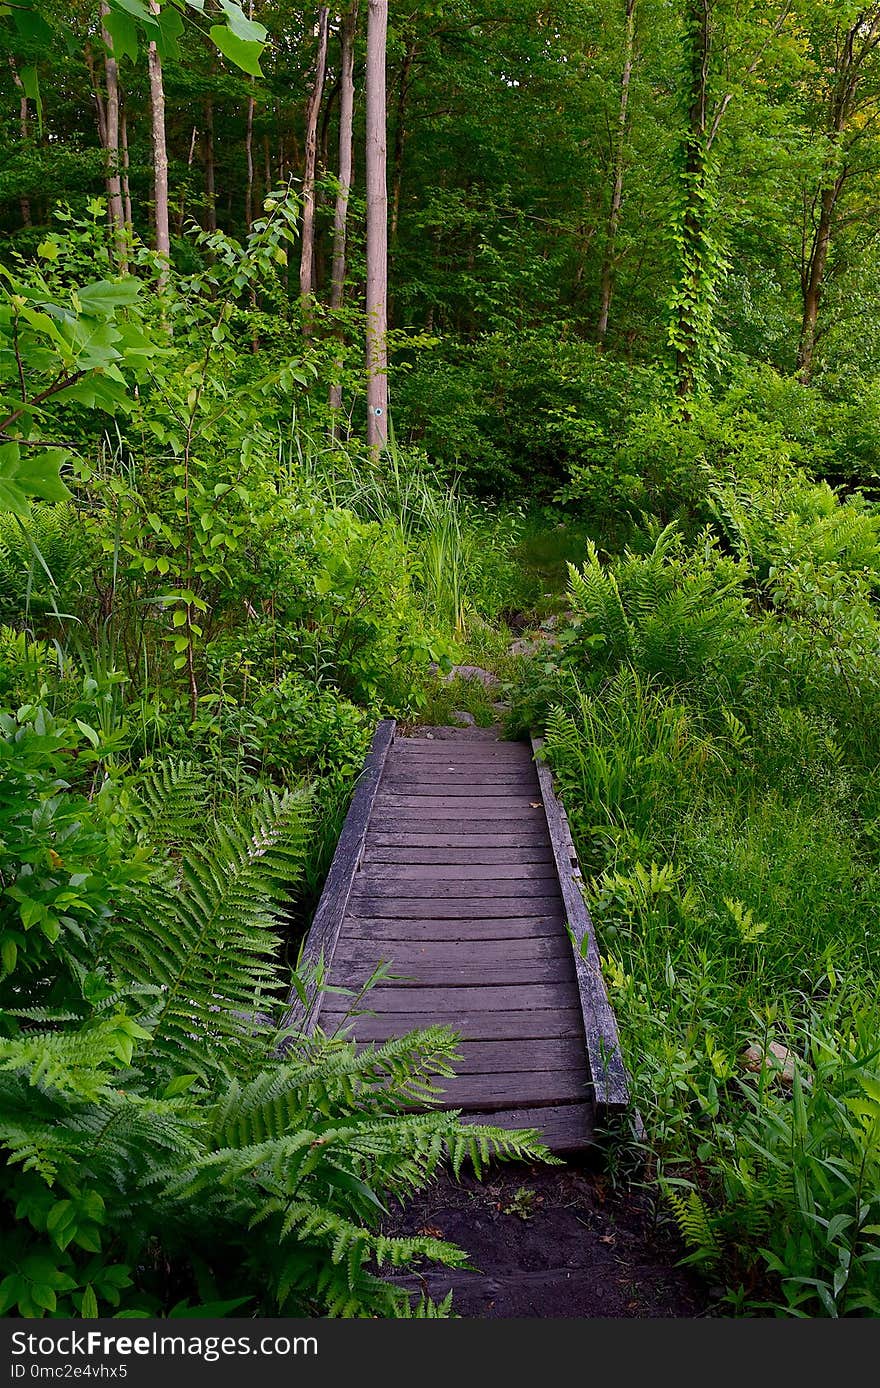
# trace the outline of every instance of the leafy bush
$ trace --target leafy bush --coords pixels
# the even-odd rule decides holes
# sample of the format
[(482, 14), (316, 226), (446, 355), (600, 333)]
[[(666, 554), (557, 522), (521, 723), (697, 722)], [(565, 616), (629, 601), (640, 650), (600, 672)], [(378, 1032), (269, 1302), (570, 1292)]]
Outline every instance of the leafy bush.
[[(168, 765), (137, 784), (111, 778), (88, 737), (74, 724), (58, 724), (40, 707), (4, 717), (0, 747), (5, 787), (0, 834), (3, 882), (0, 1003), (0, 1140), (8, 1156), (0, 1197), (17, 1230), (5, 1247), (0, 1306), (26, 1314), (159, 1313), (182, 1301), (208, 1314), (246, 1305), (263, 1313), (407, 1314), (410, 1297), (381, 1278), (381, 1270), (425, 1258), (460, 1263), (465, 1255), (431, 1237), (389, 1238), (377, 1231), (383, 1197), (421, 1188), (445, 1160), (485, 1162), (490, 1152), (526, 1156), (542, 1151), (532, 1138), (461, 1126), (455, 1114), (411, 1112), (411, 1105), (431, 1102), (434, 1078), (451, 1073), (456, 1038), (439, 1028), (357, 1053), (353, 1042), (320, 1036), (307, 1042), (276, 1029), (283, 1012), (277, 917), (303, 862), (309, 799), (297, 792), (257, 796), (235, 823), (206, 822), (206, 786), (197, 768)], [(68, 787), (70, 782), (93, 786), (89, 797)]]

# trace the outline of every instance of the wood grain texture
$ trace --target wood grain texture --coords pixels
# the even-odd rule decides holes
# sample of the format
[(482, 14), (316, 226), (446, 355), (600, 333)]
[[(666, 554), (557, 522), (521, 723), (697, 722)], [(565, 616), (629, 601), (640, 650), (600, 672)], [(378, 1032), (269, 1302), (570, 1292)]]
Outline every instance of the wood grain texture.
[[(396, 727), (394, 720), (383, 720), (378, 726), (364, 767), (353, 795), (327, 879), (301, 956), (300, 971), (305, 974), (323, 959), (326, 967), (330, 966), (351, 893), (354, 879), (363, 851), (369, 822)], [(282, 1028), (311, 1031), (322, 998), (313, 994), (305, 1005), (294, 989), (288, 999), (288, 1008)]]
[(527, 1107), (498, 1111), (473, 1111), (462, 1115), (464, 1121), (494, 1125), (508, 1130), (528, 1128), (537, 1129), (548, 1147), (554, 1152), (572, 1152), (586, 1150), (593, 1144), (594, 1118), (594, 1108), (591, 1102), (537, 1108)]
[(564, 917), (560, 903), (556, 912), (542, 916), (525, 916), (481, 919), (472, 918), (452, 919), (359, 918), (350, 913), (346, 916), (345, 938), (363, 938), (378, 945), (383, 941), (407, 939), (418, 940), (454, 941), (463, 944), (500, 940), (512, 942), (519, 940), (564, 936)]
[[(499, 1011), (523, 1013), (523, 1028), (528, 1026), (527, 1014), (533, 1010), (551, 1011), (557, 1007), (577, 1007), (580, 999), (573, 979), (564, 983), (536, 984), (528, 988), (517, 986), (482, 986), (406, 988), (383, 983), (371, 990), (367, 1002), (369, 1009), (378, 1015), (406, 1013), (431, 1020), (428, 1025), (442, 1024), (461, 1014), (473, 1014)], [(414, 1021), (409, 1026), (414, 1027), (421, 1023)], [(519, 1034), (529, 1035), (525, 1029)]]
[(566, 814), (553, 789), (550, 770), (541, 759), (543, 739), (533, 740), (540, 785), (568, 923), (574, 942), (573, 955), (584, 1021), (588, 1057), (597, 1105), (609, 1111), (621, 1111), (629, 1103), (629, 1085), (622, 1054), (616, 1020), (606, 992), (594, 929), (581, 889), (581, 875)]
[(381, 864), (396, 865), (399, 869), (405, 866), (434, 865), (440, 868), (457, 871), (470, 865), (501, 865), (515, 867), (531, 865), (550, 865), (555, 873), (553, 856), (549, 845), (538, 842), (531, 845), (509, 846), (474, 846), (463, 842), (453, 853), (449, 848), (405, 844), (395, 845), (378, 845), (374, 840), (368, 843), (370, 864), (374, 868)]
[(338, 995), (328, 995), (319, 1015), (319, 1025), (329, 1034), (336, 1034), (341, 1028), (361, 1041), (380, 1041), (409, 1034), (424, 1026), (447, 1025), (464, 1040), (499, 1041), (515, 1045), (535, 1039), (576, 1038), (584, 1047), (584, 1033), (579, 1003), (573, 997), (568, 1006), (560, 1004), (528, 1011), (488, 1011), (460, 1008), (453, 997), (443, 1015), (428, 1015), (410, 1012), (361, 1013), (353, 1018), (341, 1007)]
[(388, 897), (396, 901), (436, 901), (442, 899), (462, 897), (474, 901), (482, 896), (499, 902), (502, 897), (515, 897), (522, 901), (535, 897), (554, 897), (558, 891), (557, 877), (542, 865), (533, 876), (506, 877), (495, 867), (462, 866), (457, 876), (438, 877), (400, 872), (393, 863), (374, 863), (358, 874), (358, 897)]
[[(353, 1037), (362, 1047), (428, 1027), (447, 1026), (460, 1038), (456, 1077), (438, 1082), (444, 1104), (501, 1126), (539, 1128), (555, 1150), (580, 1150), (592, 1142), (596, 1073), (607, 1105), (609, 1086), (589, 1041), (605, 1028), (606, 1018), (588, 1018), (583, 969), (565, 929), (574, 906), (561, 814), (544, 766), (536, 766), (531, 746), (468, 730), (431, 739), (401, 738), (382, 724), (352, 805), (306, 948), (306, 956), (329, 959), (329, 990), (310, 1004), (306, 1024)], [(381, 962), (387, 973), (365, 997), (360, 991)]]
[(352, 911), (361, 919), (373, 918), (442, 919), (459, 920), (474, 919), (481, 920), (551, 914), (559, 908), (560, 898), (557, 889), (540, 896), (531, 896), (526, 900), (520, 895), (499, 898), (485, 897), (477, 899), (447, 897), (424, 900), (394, 896), (382, 896), (356, 891), (351, 894)]
[[(444, 1079), (438, 1086), (442, 1090), (447, 1106), (488, 1112), (519, 1107), (548, 1107), (571, 1102), (585, 1102), (590, 1096), (590, 1085), (583, 1067), (574, 1070), (568, 1067), (548, 1072), (518, 1070), (485, 1074), (461, 1074), (452, 1079)], [(529, 1125), (535, 1125), (539, 1119), (532, 1118)]]

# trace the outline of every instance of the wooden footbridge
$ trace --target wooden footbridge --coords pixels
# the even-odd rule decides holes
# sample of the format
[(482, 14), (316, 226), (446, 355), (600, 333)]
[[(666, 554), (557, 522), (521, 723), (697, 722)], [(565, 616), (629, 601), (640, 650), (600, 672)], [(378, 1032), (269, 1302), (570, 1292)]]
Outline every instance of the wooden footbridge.
[[(372, 989), (347, 1025), (358, 1042), (380, 1041), (426, 1025), (448, 1024), (462, 1036), (458, 1074), (444, 1083), (444, 1101), (472, 1121), (541, 1129), (551, 1149), (580, 1149), (591, 1143), (597, 1111), (621, 1110), (627, 1104), (627, 1085), (614, 1016), (607, 998), (565, 812), (554, 794), (550, 772), (538, 756), (540, 743), (502, 741), (495, 731), (436, 729), (433, 737), (400, 737), (392, 720), (380, 723), (347, 818), (303, 954), (305, 970), (323, 957), (328, 984), (358, 993), (381, 960), (393, 974)], [(289, 1024), (333, 1033), (347, 1023), (350, 998), (322, 989), (305, 1006), (293, 998)]]

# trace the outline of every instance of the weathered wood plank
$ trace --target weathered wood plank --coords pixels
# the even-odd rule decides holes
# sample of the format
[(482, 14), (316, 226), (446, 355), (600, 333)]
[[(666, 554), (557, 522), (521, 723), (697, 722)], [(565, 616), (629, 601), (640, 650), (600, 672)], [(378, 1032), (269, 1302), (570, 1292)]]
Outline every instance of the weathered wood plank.
[(457, 879), (448, 877), (416, 877), (405, 874), (393, 866), (386, 871), (376, 867), (358, 874), (357, 891), (359, 897), (390, 898), (402, 901), (406, 900), (435, 901), (450, 899), (465, 900), (515, 898), (523, 900), (554, 894), (558, 887), (555, 875), (544, 871), (540, 877), (509, 878), (495, 875), (498, 870), (494, 864), (482, 869), (471, 864), (466, 870), (463, 866)]
[[(305, 974), (322, 960), (329, 968), (352, 890), (355, 874), (363, 853), (369, 823), (396, 728), (395, 720), (383, 720), (378, 726), (364, 767), (353, 795), (336, 850), (302, 953), (299, 968)], [(305, 1006), (294, 989), (288, 999), (288, 1009), (283, 1022), (284, 1028), (310, 1031), (321, 1002), (321, 995), (313, 995)]]
[(402, 965), (429, 962), (455, 969), (463, 967), (478, 968), (484, 963), (491, 964), (518, 961), (534, 963), (545, 959), (564, 959), (569, 966), (568, 974), (573, 980), (573, 965), (570, 954), (570, 945), (562, 930), (557, 927), (555, 935), (520, 939), (501, 939), (482, 942), (477, 953), (470, 957), (460, 941), (418, 939), (409, 937), (379, 944), (368, 937), (352, 935), (347, 928), (340, 940), (334, 958), (334, 972), (341, 971), (344, 963), (374, 966), (380, 958)]
[(529, 987), (537, 983), (567, 986), (574, 980), (570, 954), (536, 952), (537, 940), (525, 941), (533, 948), (527, 957), (510, 957), (501, 947), (488, 959), (484, 948), (468, 951), (465, 945), (458, 946), (459, 960), (455, 963), (446, 958), (435, 958), (431, 949), (426, 947), (419, 951), (399, 943), (379, 950), (373, 942), (350, 943), (346, 940), (345, 948), (338, 946), (330, 979), (331, 985), (357, 991), (364, 987), (380, 963), (388, 967), (388, 986), (410, 989), (513, 985)]
[[(363, 1014), (350, 1018), (337, 994), (329, 994), (320, 1012), (317, 1024), (330, 1035), (342, 1028), (359, 1041), (381, 1041), (405, 1035), (424, 1026), (446, 1025), (459, 1034), (463, 1041), (502, 1041), (507, 1045), (547, 1038), (576, 1038), (584, 1046), (583, 1024), (579, 1005), (573, 1000), (570, 1005), (555, 1005), (528, 1011), (509, 1011), (457, 1010), (451, 1003), (442, 1014), (401, 1013)], [(372, 1007), (374, 994), (369, 994), (368, 1001)]]
[(558, 890), (541, 896), (529, 897), (527, 901), (520, 895), (493, 899), (489, 897), (476, 899), (440, 898), (425, 900), (411, 898), (385, 897), (353, 891), (351, 898), (352, 912), (364, 921), (369, 918), (476, 920), (486, 920), (506, 917), (545, 916), (553, 913), (558, 909), (560, 900)]
[(401, 828), (391, 828), (387, 820), (374, 823), (369, 833), (367, 842), (369, 850), (404, 847), (439, 849), (480, 848), (499, 849), (542, 848), (551, 852), (546, 826), (539, 823), (518, 825), (509, 821), (499, 823), (494, 831), (485, 832), (482, 821), (464, 823), (461, 827), (446, 822), (441, 829), (431, 830), (420, 817), (415, 829), (412, 821), (405, 821)]
[(401, 894), (408, 895), (407, 886), (413, 882), (436, 884), (446, 882), (469, 883), (510, 881), (514, 882), (556, 880), (556, 865), (551, 861), (532, 863), (465, 862), (455, 855), (458, 861), (426, 864), (399, 861), (380, 862), (371, 851), (368, 863), (361, 871), (360, 880), (365, 887), (374, 881), (400, 884)]
[(513, 1107), (526, 1108), (532, 1105), (551, 1106), (575, 1102), (586, 1102), (590, 1095), (590, 1085), (584, 1069), (577, 1071), (564, 1068), (550, 1072), (524, 1071), (495, 1072), (487, 1075), (463, 1074), (441, 1081), (444, 1106), (487, 1112), (509, 1109)]
[(440, 847), (425, 847), (409, 845), (381, 846), (368, 840), (369, 862), (372, 868), (382, 863), (399, 867), (431, 866), (442, 867), (459, 872), (459, 865), (506, 866), (549, 865), (555, 874), (552, 852), (548, 843), (508, 847), (460, 845), (453, 849)]
[(437, 739), (398, 737), (395, 747), (395, 757), (402, 759), (408, 755), (433, 754), (453, 760), (473, 760), (485, 756), (497, 755), (522, 758), (531, 762), (533, 753), (528, 742), (521, 740), (510, 740), (494, 737), (475, 739), (449, 738)]
[(450, 796), (425, 797), (400, 795), (383, 791), (379, 804), (387, 818), (412, 818), (416, 816), (432, 820), (449, 820), (462, 822), (466, 817), (469, 822), (473, 819), (502, 820), (535, 820), (541, 810), (540, 799), (532, 801), (506, 798)]
[(331, 986), (345, 988), (357, 992), (365, 986), (380, 962), (388, 967), (387, 985), (416, 992), (427, 988), (492, 987), (505, 986), (530, 987), (533, 983), (568, 985), (571, 979), (570, 960), (555, 958), (548, 960), (523, 960), (463, 963), (457, 966), (433, 963), (429, 958), (419, 962), (402, 959), (395, 953), (374, 951), (370, 961), (335, 963), (335, 970), (330, 980)]
[(566, 814), (553, 789), (550, 770), (540, 757), (543, 739), (533, 739), (539, 781), (569, 927), (575, 940), (573, 952), (579, 994), (583, 1011), (587, 1051), (597, 1105), (608, 1110), (620, 1110), (627, 1106), (629, 1099), (628, 1081), (622, 1055), (615, 1016), (606, 992), (593, 925), (581, 891), (581, 876)]
[(544, 1142), (554, 1151), (577, 1151), (592, 1147), (594, 1128), (594, 1108), (591, 1102), (549, 1107), (529, 1107), (498, 1111), (470, 1112), (462, 1115), (464, 1122), (484, 1123), (504, 1128), (508, 1130), (536, 1128), (541, 1132)]
[(442, 779), (436, 774), (425, 773), (421, 779), (386, 777), (383, 783), (383, 793), (410, 797), (414, 796), (420, 799), (446, 797), (473, 799), (512, 799), (534, 797), (538, 790), (538, 783), (535, 777), (521, 778), (517, 781), (506, 780), (500, 781), (473, 778), (454, 780), (446, 776)]
[(345, 938), (375, 940), (379, 945), (383, 941), (409, 939), (417, 941), (473, 942), (477, 944), (483, 941), (564, 937), (564, 918), (560, 903), (557, 913), (544, 916), (491, 918), (487, 920), (466, 919), (429, 919), (409, 920), (398, 918), (360, 919), (348, 913), (345, 923)]
[(520, 1047), (513, 1056), (509, 1041), (461, 1041), (458, 1046), (459, 1059), (454, 1063), (457, 1074), (490, 1074), (509, 1071), (514, 1058), (518, 1072), (567, 1070), (586, 1075), (586, 1062), (583, 1036), (556, 1036), (543, 1039), (532, 1038), (527, 1046)]
[[(578, 993), (574, 984), (561, 983), (537, 984), (527, 989), (517, 986), (405, 988), (382, 983), (369, 992), (368, 1009), (378, 1015), (407, 1013), (430, 1020), (430, 1025), (452, 1023), (451, 1017), (465, 1014), (503, 1012), (520, 1012), (525, 1019), (532, 1010), (544, 1011), (558, 1007), (577, 1007)], [(331, 994), (335, 1009), (340, 1010), (340, 998)], [(421, 1024), (412, 1020), (410, 1027)], [(520, 1035), (530, 1034), (524, 1029)]]

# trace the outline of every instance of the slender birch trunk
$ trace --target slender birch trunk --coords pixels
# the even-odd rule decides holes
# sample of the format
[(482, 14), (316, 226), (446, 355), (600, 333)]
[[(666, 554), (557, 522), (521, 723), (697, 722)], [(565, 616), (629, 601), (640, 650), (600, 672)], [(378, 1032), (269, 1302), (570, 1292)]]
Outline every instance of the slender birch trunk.
[[(354, 84), (353, 76), (355, 39), (359, 4), (354, 0), (343, 16), (340, 32), (340, 103), (338, 169), (339, 184), (335, 203), (330, 302), (330, 309), (337, 312), (343, 307), (345, 290), (347, 237), (347, 221), (350, 193), (353, 182), (354, 159), (353, 140)], [(331, 385), (329, 400), (331, 409), (338, 413), (342, 407), (342, 383)], [(337, 433), (337, 423), (334, 419), (333, 434)]]
[(253, 127), (255, 103), (255, 98), (251, 94), (248, 99), (246, 125), (246, 137), (245, 144), (247, 176), (246, 181), (245, 214), (246, 230), (250, 233), (253, 221), (254, 164), (253, 155)]
[(618, 119), (613, 159), (613, 181), (600, 282), (600, 304), (596, 337), (599, 350), (604, 346), (613, 294), (616, 243), (620, 222), (623, 194), (629, 95), (634, 49), (636, 0), (627, 0), (624, 37), (624, 60), (621, 75)]
[(387, 213), (386, 57), (388, 0), (369, 0), (368, 9), (366, 84), (366, 253), (367, 267), (366, 302), (367, 439), (374, 456), (386, 446), (388, 437), (387, 318), (387, 252), (388, 236)]
[(124, 216), (120, 172), (120, 111), (118, 66), (112, 51), (112, 40), (103, 22), (109, 12), (109, 7), (105, 0), (101, 7), (102, 30), (101, 34), (105, 49), (105, 126), (106, 134), (105, 155), (109, 213), (117, 249), (117, 254), (124, 274), (127, 270), (125, 251)]
[[(161, 292), (167, 283), (170, 254), (168, 169), (165, 123), (165, 104), (162, 66), (156, 43), (151, 41), (148, 53), (154, 177), (155, 249), (167, 264), (160, 273), (159, 286)], [(159, 0), (150, 0), (150, 9), (155, 15), (160, 12)]]
[[(253, 129), (255, 105), (255, 98), (253, 94), (254, 78), (250, 77), (250, 94), (248, 98), (246, 124), (246, 138), (245, 142), (247, 177), (246, 182), (245, 217), (247, 233), (251, 231), (253, 220), (254, 164), (253, 153)], [(253, 20), (254, 5), (253, 0), (249, 0), (248, 9), (248, 20)]]
[(310, 301), (314, 286), (313, 262), (314, 258), (315, 190), (318, 121), (326, 70), (329, 22), (329, 7), (321, 6), (318, 18), (318, 42), (314, 79), (306, 110), (305, 156), (302, 195), (303, 200), (301, 230), (300, 293), (303, 306), (303, 331), (308, 336), (312, 332)]

